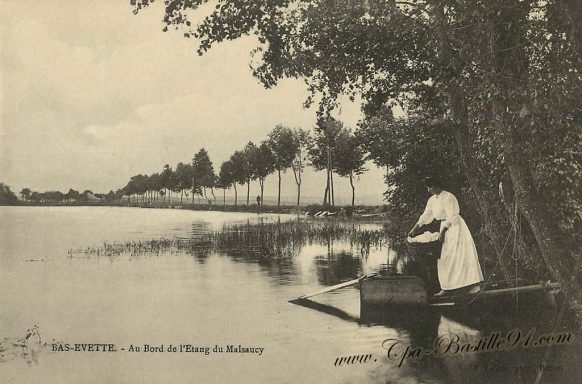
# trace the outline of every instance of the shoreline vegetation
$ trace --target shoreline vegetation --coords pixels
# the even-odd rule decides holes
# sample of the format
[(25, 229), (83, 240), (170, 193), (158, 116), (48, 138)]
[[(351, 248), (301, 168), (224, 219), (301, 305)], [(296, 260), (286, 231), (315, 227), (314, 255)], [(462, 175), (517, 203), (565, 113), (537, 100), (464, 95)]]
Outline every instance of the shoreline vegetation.
[[(63, 202), (53, 201), (45, 202), (25, 201), (20, 200), (11, 202), (0, 202), (0, 206), (56, 207), (125, 207), (159, 209), (175, 209), (199, 211), (238, 212), (280, 214), (302, 214), (307, 216), (320, 217), (325, 217), (378, 220), (378, 222), (386, 220), (386, 206), (361, 205), (361, 206), (336, 206), (313, 204), (303, 206), (289, 205), (247, 205), (241, 204), (237, 205), (229, 204), (224, 205), (216, 203), (211, 204), (195, 203), (196, 204), (175, 202), (176, 203), (162, 203), (158, 202), (148, 203), (130, 203), (126, 200), (122, 201), (95, 201)], [(316, 214), (324, 213), (320, 215)]]

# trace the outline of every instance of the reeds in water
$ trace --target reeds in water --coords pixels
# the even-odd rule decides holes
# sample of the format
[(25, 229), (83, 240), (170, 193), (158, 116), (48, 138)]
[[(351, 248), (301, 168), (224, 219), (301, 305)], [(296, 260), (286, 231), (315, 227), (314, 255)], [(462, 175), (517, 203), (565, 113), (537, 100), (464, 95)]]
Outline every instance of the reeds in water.
[(319, 244), (326, 245), (337, 241), (347, 242), (350, 246), (359, 248), (362, 255), (366, 255), (372, 247), (381, 247), (387, 244), (385, 231), (382, 227), (332, 220), (323, 222), (314, 220), (296, 220), (285, 222), (273, 222), (250, 224), (232, 224), (224, 225), (220, 230), (201, 233), (197, 232), (186, 238), (180, 237), (133, 241), (122, 243), (105, 243), (99, 247), (90, 247), (82, 251), (85, 255), (110, 256), (115, 256), (124, 254), (133, 256), (146, 255), (158, 255), (170, 253), (184, 252), (192, 254), (202, 249), (206, 251), (218, 251), (237, 254), (251, 253), (262, 258), (276, 258), (289, 257), (295, 254), (306, 244)]

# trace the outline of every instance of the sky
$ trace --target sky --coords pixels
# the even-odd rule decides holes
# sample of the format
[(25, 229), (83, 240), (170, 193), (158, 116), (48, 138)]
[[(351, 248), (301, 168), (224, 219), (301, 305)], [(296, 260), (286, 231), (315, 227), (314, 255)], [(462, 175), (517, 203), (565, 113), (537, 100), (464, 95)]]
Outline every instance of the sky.
[[(251, 50), (256, 46), (251, 37), (217, 45), (202, 57), (196, 54), (196, 40), (186, 39), (177, 31), (162, 32), (163, 1), (158, 2), (134, 16), (128, 0), (55, 0), (51, 1), (23, 0), (0, 0), (0, 180), (17, 192), (26, 187), (39, 191), (76, 189), (103, 192), (120, 188), (135, 174), (159, 172), (166, 163), (174, 166), (179, 162), (189, 162), (201, 147), (208, 151), (218, 173), (220, 164), (250, 141), (260, 143), (277, 124), (312, 129), (315, 121), (315, 108), (304, 109), (302, 104), (307, 95), (304, 82), (295, 79), (283, 80), (275, 89), (267, 90), (252, 75), (249, 67)], [(369, 171), (358, 179), (356, 186), (357, 203), (380, 204), (384, 190), (383, 171), (369, 163)], [(322, 198), (326, 173), (307, 170), (301, 193), (307, 198)], [(359, 104), (345, 101), (335, 116), (354, 129), (361, 116)], [(348, 180), (336, 178), (336, 200), (347, 203), (352, 196)], [(296, 191), (292, 171), (283, 176), (283, 198), (292, 200)], [(276, 195), (276, 176), (266, 179), (266, 196)], [(259, 186), (254, 183), (251, 193), (256, 194)]]

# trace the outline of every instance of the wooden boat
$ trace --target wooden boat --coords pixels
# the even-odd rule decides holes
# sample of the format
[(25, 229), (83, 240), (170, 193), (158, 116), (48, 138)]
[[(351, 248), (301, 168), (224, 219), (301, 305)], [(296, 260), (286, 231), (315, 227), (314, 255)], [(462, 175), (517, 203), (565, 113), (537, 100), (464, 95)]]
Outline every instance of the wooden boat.
[[(289, 302), (323, 312), (346, 320), (367, 324), (373, 323), (386, 324), (398, 328), (420, 327), (417, 331), (421, 333), (426, 331), (423, 324), (428, 323), (435, 325), (442, 314), (463, 324), (479, 324), (486, 319), (488, 324), (503, 323), (505, 319), (520, 316), (527, 318), (538, 317), (548, 313), (553, 314), (559, 306), (563, 295), (557, 295), (558, 285), (553, 283), (533, 283), (523, 279), (511, 281), (496, 281), (483, 284), (480, 293), (469, 295), (466, 289), (456, 290), (445, 296), (433, 297), (422, 278), (414, 276), (392, 275), (367, 275), (297, 297)], [(359, 284), (360, 296), (360, 314), (359, 319), (337, 308), (314, 301), (313, 297), (347, 287)]]
[(427, 306), (439, 309), (448, 310), (469, 307), (487, 307), (487, 311), (493, 309), (502, 311), (508, 308), (513, 308), (519, 301), (523, 305), (540, 304), (541, 302), (555, 305), (555, 298), (553, 294), (558, 287), (558, 284), (546, 283), (529, 283), (525, 280), (493, 282), (485, 285), (479, 293), (470, 295), (463, 289), (452, 291), (447, 296), (435, 297), (429, 294), (425, 282), (417, 276), (376, 276), (359, 279), (361, 306)]

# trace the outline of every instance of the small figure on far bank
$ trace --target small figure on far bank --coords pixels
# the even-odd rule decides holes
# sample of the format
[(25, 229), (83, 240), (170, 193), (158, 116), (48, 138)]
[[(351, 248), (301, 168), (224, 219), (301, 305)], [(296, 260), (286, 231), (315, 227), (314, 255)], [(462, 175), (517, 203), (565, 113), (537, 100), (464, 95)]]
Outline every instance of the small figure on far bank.
[(258, 194), (256, 198), (257, 204), (257, 206), (261, 206), (261, 198)]
[(419, 234), (419, 227), (429, 224), (435, 219), (440, 221), (439, 240), (442, 244), (441, 255), (437, 263), (438, 275), (441, 291), (434, 296), (444, 296), (448, 291), (471, 286), (468, 293), (473, 294), (480, 292), (479, 283), (483, 281), (483, 275), (479, 262), (476, 248), (471, 234), (464, 220), (459, 214), (460, 210), (456, 197), (451, 193), (444, 190), (441, 182), (433, 177), (425, 179), (425, 185), (432, 195), (428, 200), (426, 207), (416, 224), (409, 233), (410, 238)]

